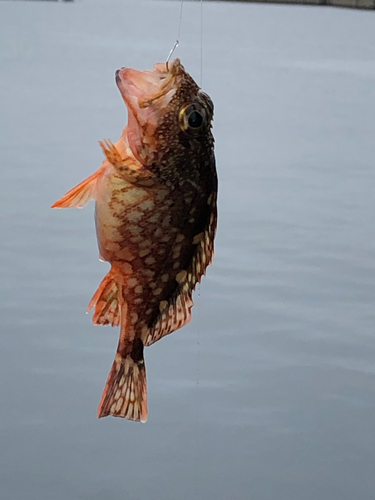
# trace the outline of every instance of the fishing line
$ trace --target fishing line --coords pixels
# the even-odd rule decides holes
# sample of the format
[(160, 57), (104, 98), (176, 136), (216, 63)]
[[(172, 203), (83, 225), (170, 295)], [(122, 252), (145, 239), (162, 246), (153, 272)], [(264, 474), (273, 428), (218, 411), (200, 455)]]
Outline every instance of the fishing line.
[[(195, 434), (195, 498), (198, 499), (199, 487), (199, 476), (200, 472), (198, 456), (199, 458), (199, 429), (201, 420), (200, 395), (200, 366), (201, 362), (200, 343), (200, 329), (198, 326), (197, 331), (196, 350), (197, 348), (196, 361), (196, 418), (197, 432)], [(203, 0), (200, 0), (200, 85), (202, 88), (203, 82)], [(166, 61), (166, 69), (169, 70), (168, 65), (172, 55), (180, 43), (181, 29), (182, 25), (183, 7), (184, 0), (181, 0), (180, 5), (180, 11), (177, 38), (170, 52)], [(200, 283), (198, 283), (197, 291), (198, 301), (197, 307), (200, 313)]]
[(179, 42), (181, 31), (182, 20), (183, 6), (183, 0), (181, 0), (180, 7), (180, 12), (179, 25), (178, 30), (177, 41)]
[[(201, 417), (200, 390), (200, 360), (201, 356), (200, 349), (200, 328), (198, 324), (197, 330), (197, 334), (196, 347), (197, 351), (196, 358), (196, 419), (197, 431), (195, 437), (195, 458), (196, 462), (195, 479), (195, 498), (198, 499), (199, 485), (199, 476), (201, 472), (201, 468), (199, 466), (199, 452), (200, 436), (199, 436)], [(200, 283), (198, 284), (196, 292), (198, 296), (197, 305), (197, 311), (200, 317), (201, 308)]]
[[(195, 498), (198, 500), (199, 486), (199, 477), (201, 472), (199, 465), (199, 448), (200, 438), (199, 433), (201, 426), (201, 412), (200, 389), (200, 376), (201, 354), (200, 327), (198, 325), (197, 332), (197, 353), (196, 376), (196, 419), (197, 423), (196, 444), (196, 452), (195, 450), (196, 460), (195, 485)], [(200, 86), (203, 87), (203, 0), (200, 0)], [(198, 308), (200, 314), (201, 306), (200, 287), (200, 283), (198, 283), (197, 291), (198, 299)]]
[(168, 65), (171, 57), (175, 50), (178, 46), (180, 42), (180, 38), (182, 22), (183, 6), (183, 1), (185, 0), (181, 0), (180, 5), (180, 12), (178, 30), (177, 37), (175, 42), (171, 50), (170, 51), (166, 61), (166, 67), (167, 71), (169, 70)]
[(201, 65), (200, 70), (200, 82), (201, 88), (203, 85), (203, 0), (200, 0), (200, 43), (200, 61)]

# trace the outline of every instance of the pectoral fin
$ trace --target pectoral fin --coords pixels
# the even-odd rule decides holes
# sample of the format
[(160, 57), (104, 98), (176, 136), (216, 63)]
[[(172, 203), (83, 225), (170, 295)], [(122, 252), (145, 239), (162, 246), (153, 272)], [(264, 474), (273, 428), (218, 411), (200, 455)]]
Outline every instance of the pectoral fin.
[(69, 191), (61, 198), (53, 204), (51, 208), (74, 208), (78, 207), (81, 208), (87, 205), (91, 199), (95, 198), (95, 193), (97, 181), (101, 174), (101, 168), (93, 174), (73, 188)]

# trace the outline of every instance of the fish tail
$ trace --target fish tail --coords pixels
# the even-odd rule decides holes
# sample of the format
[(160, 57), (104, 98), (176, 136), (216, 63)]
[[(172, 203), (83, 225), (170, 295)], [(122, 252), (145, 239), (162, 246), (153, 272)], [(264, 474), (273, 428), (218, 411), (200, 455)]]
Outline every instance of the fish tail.
[(132, 352), (123, 357), (118, 351), (107, 380), (98, 409), (98, 418), (104, 417), (110, 415), (136, 421), (146, 422), (148, 413), (147, 404), (147, 391), (146, 372), (143, 354), (143, 344), (140, 339), (135, 339), (133, 346)]

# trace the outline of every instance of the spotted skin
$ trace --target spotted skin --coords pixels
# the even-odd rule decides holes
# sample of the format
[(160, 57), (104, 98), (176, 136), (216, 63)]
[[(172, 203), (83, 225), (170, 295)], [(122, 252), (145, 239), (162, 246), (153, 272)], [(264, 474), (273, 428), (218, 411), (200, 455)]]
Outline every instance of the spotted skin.
[[(111, 268), (91, 300), (88, 309), (94, 308), (93, 324), (120, 326), (120, 337), (116, 355), (98, 409), (98, 417), (111, 415), (144, 422), (147, 418), (147, 388), (143, 349), (188, 323), (191, 319), (192, 293), (213, 257), (217, 218), (217, 181), (211, 129), (213, 106), (208, 96), (204, 94), (177, 59), (166, 68), (165, 64), (157, 64), (152, 71), (144, 72), (123, 68), (116, 73), (117, 84), (128, 108), (129, 120), (120, 139), (115, 145), (108, 141), (100, 142), (106, 158), (99, 170), (55, 203), (54, 207), (83, 206), (92, 198), (96, 200), (95, 217), (100, 258), (111, 263)], [(197, 129), (189, 124), (197, 124), (197, 114), (190, 122), (188, 112), (199, 111), (201, 125)]]

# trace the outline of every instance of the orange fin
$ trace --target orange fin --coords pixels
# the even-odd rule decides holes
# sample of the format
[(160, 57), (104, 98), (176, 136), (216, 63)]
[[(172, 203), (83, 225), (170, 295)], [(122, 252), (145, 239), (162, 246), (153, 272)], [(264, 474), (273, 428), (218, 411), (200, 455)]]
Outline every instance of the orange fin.
[(111, 140), (106, 140), (102, 141), (98, 141), (108, 161), (115, 167), (118, 172), (124, 179), (133, 184), (137, 184), (139, 182), (148, 182), (150, 186), (154, 183), (152, 179), (153, 174), (147, 169), (140, 166), (135, 163), (134, 158), (128, 157), (123, 158), (118, 150)]
[(121, 317), (119, 302), (119, 290), (114, 271), (111, 269), (101, 282), (97, 290), (89, 303), (87, 311), (88, 312), (95, 306), (95, 310), (92, 321), (95, 325), (106, 325), (110, 324), (117, 327), (120, 323)]
[(104, 417), (110, 415), (136, 421), (146, 422), (148, 413), (147, 404), (147, 390), (146, 373), (143, 355), (143, 344), (139, 339), (135, 341), (136, 349), (133, 348), (133, 352), (124, 357), (118, 352), (117, 353), (106, 383), (98, 409), (98, 418)]
[(95, 193), (96, 183), (98, 178), (101, 174), (101, 168), (93, 174), (73, 188), (69, 191), (61, 198), (53, 204), (51, 208), (74, 208), (79, 207), (81, 208), (87, 205), (91, 199), (95, 197)]

